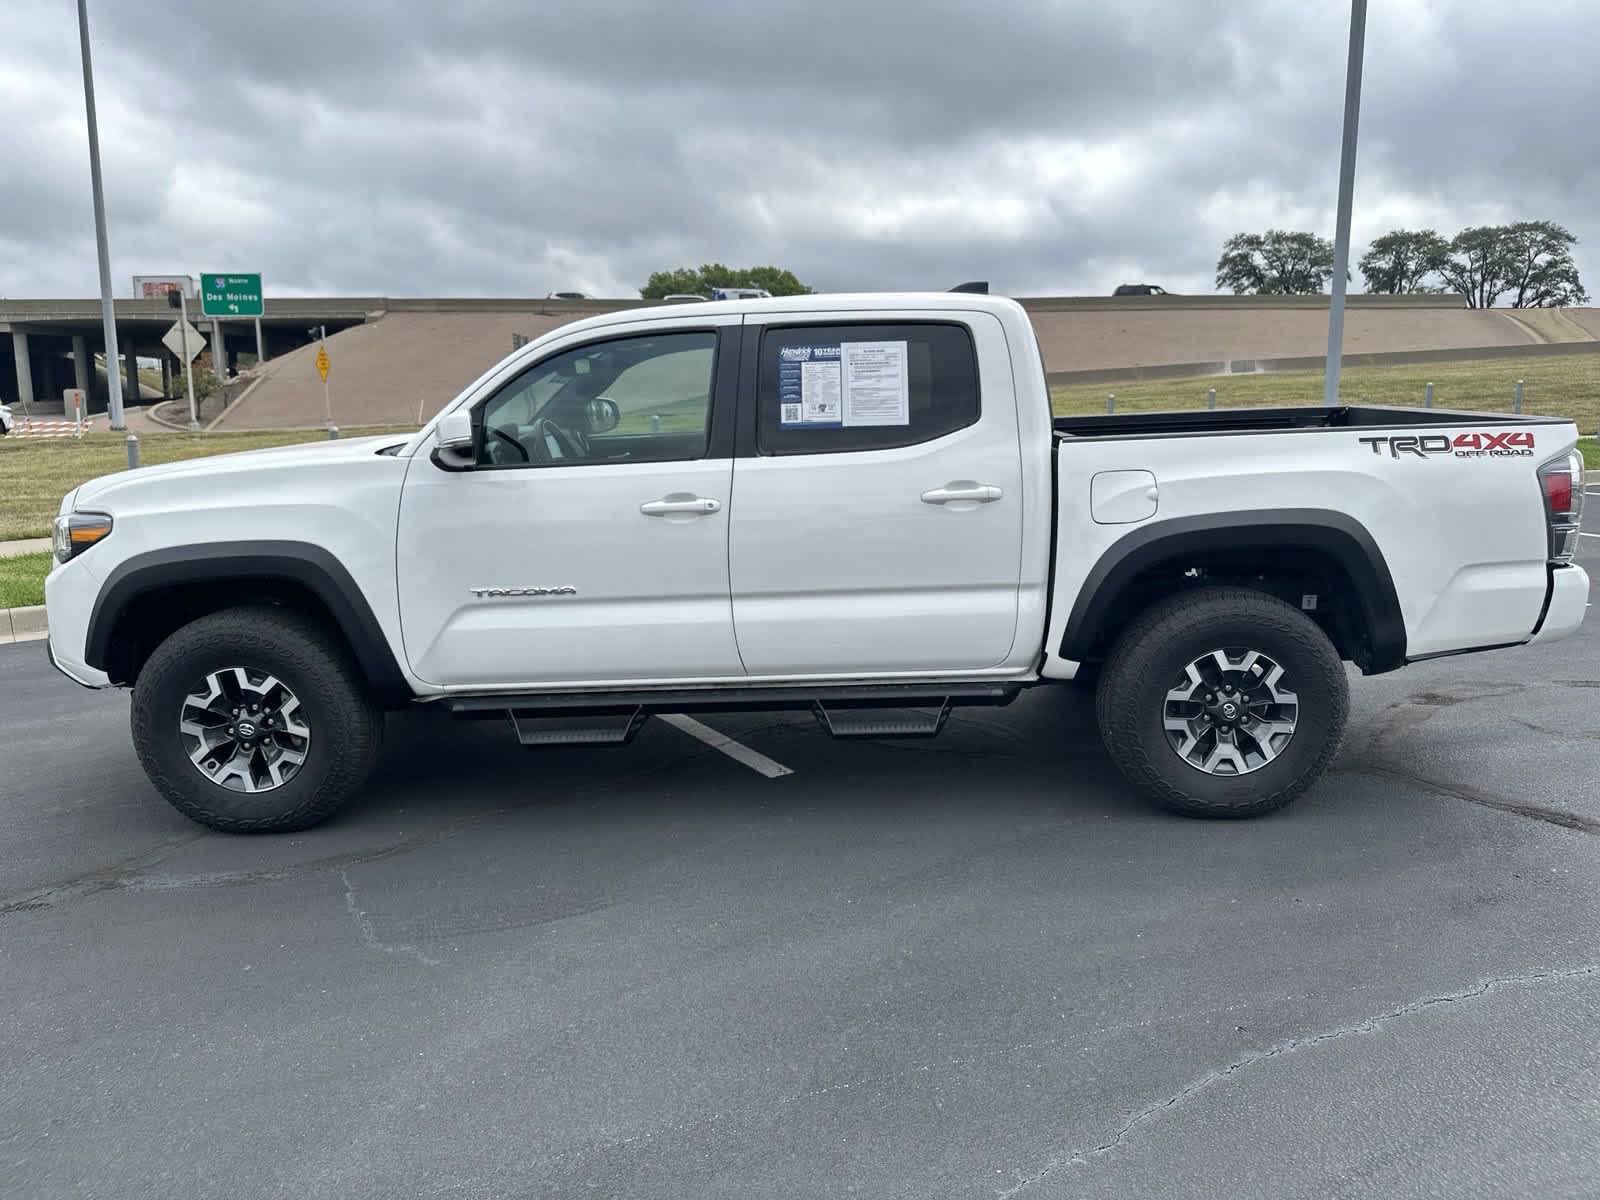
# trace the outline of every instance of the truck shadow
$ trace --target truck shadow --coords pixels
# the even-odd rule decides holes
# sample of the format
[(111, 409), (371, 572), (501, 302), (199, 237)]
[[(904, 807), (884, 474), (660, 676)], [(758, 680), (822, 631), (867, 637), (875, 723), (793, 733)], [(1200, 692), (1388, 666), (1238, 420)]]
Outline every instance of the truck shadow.
[(1076, 688), (1048, 687), (1027, 692), (1007, 707), (956, 709), (938, 738), (833, 740), (805, 712), (709, 714), (696, 719), (789, 768), (793, 774), (771, 780), (659, 721), (649, 721), (630, 745), (619, 748), (570, 747), (527, 749), (517, 743), (505, 719), (462, 721), (432, 710), (412, 709), (389, 715), (383, 754), (368, 785), (340, 820), (364, 820), (396, 805), (432, 821), (493, 811), (534, 810), (581, 801), (622, 819), (633, 809), (668, 803), (693, 810), (825, 811), (836, 808), (914, 814), (920, 805), (1028, 806), (1044, 812), (1147, 813), (1148, 807), (1131, 793), (1099, 743), (1089, 694)]

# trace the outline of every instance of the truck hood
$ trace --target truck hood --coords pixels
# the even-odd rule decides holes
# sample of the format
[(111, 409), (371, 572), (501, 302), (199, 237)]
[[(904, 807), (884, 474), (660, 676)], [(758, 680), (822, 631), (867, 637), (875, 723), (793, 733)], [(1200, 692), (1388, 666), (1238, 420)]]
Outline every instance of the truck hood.
[(157, 482), (166, 482), (184, 478), (197, 481), (206, 476), (226, 476), (246, 472), (288, 472), (305, 465), (331, 465), (339, 462), (371, 459), (381, 447), (405, 443), (405, 435), (386, 435), (303, 443), (289, 446), (221, 454), (114, 473), (89, 480), (77, 489), (73, 504), (75, 511), (86, 511), (113, 498), (119, 493)]

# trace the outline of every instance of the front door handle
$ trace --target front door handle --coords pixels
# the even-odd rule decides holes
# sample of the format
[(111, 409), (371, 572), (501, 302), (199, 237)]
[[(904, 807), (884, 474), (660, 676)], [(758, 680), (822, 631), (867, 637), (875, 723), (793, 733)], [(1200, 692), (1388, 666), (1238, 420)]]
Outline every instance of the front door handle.
[(1002, 499), (1003, 491), (998, 486), (962, 481), (958, 481), (921, 493), (921, 500), (925, 503), (939, 505), (962, 502), (975, 503), (989, 503)]
[(719, 511), (722, 506), (718, 499), (678, 494), (674, 494), (663, 498), (641, 504), (640, 509), (642, 514), (650, 516), (666, 516), (674, 514), (705, 515)]

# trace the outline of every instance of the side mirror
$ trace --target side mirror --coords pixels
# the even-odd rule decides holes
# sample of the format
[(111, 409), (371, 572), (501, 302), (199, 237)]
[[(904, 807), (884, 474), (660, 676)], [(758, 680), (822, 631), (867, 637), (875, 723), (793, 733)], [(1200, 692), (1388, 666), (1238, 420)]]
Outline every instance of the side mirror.
[(620, 409), (614, 401), (606, 397), (598, 397), (588, 402), (586, 409), (586, 416), (590, 433), (601, 434), (609, 432), (619, 427), (621, 419)]
[(440, 468), (451, 471), (465, 471), (475, 466), (474, 437), (471, 413), (466, 410), (457, 410), (444, 415), (435, 428), (436, 445), (431, 455), (432, 461)]

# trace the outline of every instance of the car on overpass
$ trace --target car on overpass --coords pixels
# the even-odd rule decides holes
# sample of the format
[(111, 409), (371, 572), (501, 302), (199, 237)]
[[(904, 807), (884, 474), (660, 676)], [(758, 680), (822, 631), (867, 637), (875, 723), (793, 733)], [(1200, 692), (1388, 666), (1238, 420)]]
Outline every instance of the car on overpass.
[(1162, 296), (1171, 294), (1161, 286), (1150, 284), (1123, 284), (1116, 287), (1113, 293), (1113, 297), (1135, 296)]

